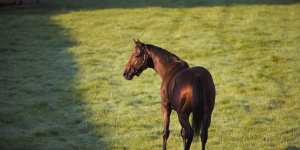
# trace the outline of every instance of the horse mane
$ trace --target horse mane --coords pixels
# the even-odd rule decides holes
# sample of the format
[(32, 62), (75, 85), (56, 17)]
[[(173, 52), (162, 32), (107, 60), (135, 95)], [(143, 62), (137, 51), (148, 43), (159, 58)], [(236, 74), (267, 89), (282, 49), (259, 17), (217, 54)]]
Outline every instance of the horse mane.
[(164, 59), (171, 63), (177, 63), (184, 64), (188, 66), (188, 64), (184, 61), (174, 54), (160, 47), (150, 44), (146, 44), (147, 48), (149, 48), (153, 50), (161, 56), (164, 58), (162, 59)]

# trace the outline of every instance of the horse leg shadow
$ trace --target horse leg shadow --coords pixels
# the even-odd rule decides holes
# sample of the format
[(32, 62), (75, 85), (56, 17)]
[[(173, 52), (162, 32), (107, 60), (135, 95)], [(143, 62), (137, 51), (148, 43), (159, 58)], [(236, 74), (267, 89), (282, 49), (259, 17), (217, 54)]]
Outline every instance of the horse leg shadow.
[(285, 149), (288, 150), (300, 150), (300, 147), (294, 146), (289, 146)]

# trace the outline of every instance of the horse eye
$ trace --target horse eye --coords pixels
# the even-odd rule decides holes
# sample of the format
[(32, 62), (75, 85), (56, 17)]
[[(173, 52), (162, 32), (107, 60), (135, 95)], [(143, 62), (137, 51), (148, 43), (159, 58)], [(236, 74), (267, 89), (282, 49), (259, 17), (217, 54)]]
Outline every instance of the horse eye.
[(140, 57), (140, 54), (135, 54), (135, 57)]

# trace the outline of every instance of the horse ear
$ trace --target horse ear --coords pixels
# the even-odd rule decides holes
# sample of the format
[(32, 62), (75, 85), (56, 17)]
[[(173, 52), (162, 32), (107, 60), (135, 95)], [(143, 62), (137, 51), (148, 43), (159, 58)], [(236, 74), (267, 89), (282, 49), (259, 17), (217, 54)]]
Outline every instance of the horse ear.
[(137, 46), (138, 42), (134, 37), (133, 41)]
[(142, 46), (144, 44), (138, 39), (133, 39), (134, 43), (138, 46)]

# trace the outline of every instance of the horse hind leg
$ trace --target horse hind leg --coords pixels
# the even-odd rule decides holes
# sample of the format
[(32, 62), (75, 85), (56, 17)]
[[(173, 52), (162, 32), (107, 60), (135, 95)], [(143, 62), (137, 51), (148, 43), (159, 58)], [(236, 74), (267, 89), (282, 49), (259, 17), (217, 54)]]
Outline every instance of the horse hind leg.
[(208, 129), (210, 125), (211, 120), (211, 116), (207, 114), (206, 113), (203, 117), (202, 124), (201, 132), (201, 136), (202, 150), (205, 150), (205, 146), (208, 138)]
[(181, 131), (181, 136), (183, 140), (183, 148), (185, 148), (185, 146), (187, 143), (187, 135), (185, 130), (182, 126)]
[(185, 114), (178, 114), (179, 120), (182, 127), (181, 134), (183, 138), (184, 146), (184, 150), (189, 150), (192, 142), (194, 133), (192, 128), (189, 122), (189, 115)]

